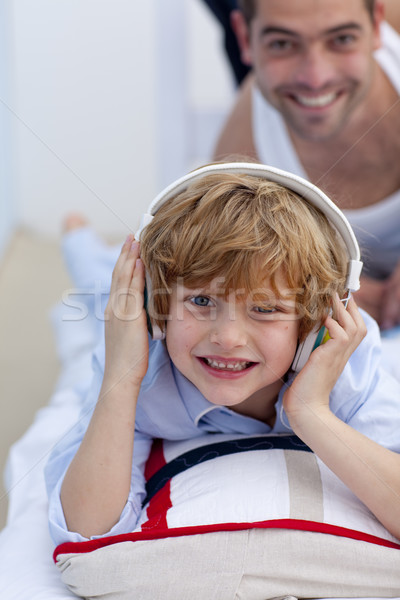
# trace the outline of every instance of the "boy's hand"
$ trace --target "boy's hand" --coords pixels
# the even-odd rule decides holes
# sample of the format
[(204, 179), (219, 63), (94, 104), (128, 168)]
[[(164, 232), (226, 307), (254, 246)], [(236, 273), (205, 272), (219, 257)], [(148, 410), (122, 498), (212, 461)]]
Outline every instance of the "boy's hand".
[(291, 386), (285, 393), (283, 401), (283, 406), (293, 430), (301, 437), (301, 424), (313, 417), (317, 417), (320, 411), (324, 412), (329, 411), (329, 395), (338, 379), (351, 355), (365, 336), (367, 332), (366, 326), (355, 302), (351, 296), (346, 309), (340, 299), (336, 296), (333, 306), (337, 321), (328, 315), (324, 323), (330, 335), (330, 339), (312, 352), (305, 366), (300, 372)]
[(85, 537), (104, 535), (118, 520), (128, 498), (132, 474), (132, 460), (135, 430), (136, 406), (142, 380), (146, 372), (148, 363), (148, 338), (145, 312), (143, 306), (144, 278), (144, 268), (139, 256), (139, 244), (135, 242), (133, 236), (129, 236), (123, 247), (113, 272), (109, 301), (105, 311), (105, 331), (106, 353), (104, 375), (98, 401), (81, 444), (66, 473), (61, 492), (61, 499), (67, 525), (70, 531), (76, 531)]
[(143, 264), (139, 257), (139, 243), (134, 240), (133, 236), (128, 236), (113, 271), (109, 300), (105, 310), (105, 332), (106, 356), (104, 377), (112, 386), (121, 383), (130, 383), (139, 388), (148, 366), (148, 338), (145, 311), (143, 307), (144, 303), (144, 286), (145, 280)]

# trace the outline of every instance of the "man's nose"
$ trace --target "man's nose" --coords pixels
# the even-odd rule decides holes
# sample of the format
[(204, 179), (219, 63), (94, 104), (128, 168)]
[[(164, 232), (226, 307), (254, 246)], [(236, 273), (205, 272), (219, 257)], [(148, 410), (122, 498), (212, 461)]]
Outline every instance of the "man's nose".
[(334, 78), (334, 63), (333, 58), (330, 53), (319, 45), (306, 47), (298, 60), (295, 76), (296, 82), (303, 85), (311, 90), (319, 90), (330, 83)]

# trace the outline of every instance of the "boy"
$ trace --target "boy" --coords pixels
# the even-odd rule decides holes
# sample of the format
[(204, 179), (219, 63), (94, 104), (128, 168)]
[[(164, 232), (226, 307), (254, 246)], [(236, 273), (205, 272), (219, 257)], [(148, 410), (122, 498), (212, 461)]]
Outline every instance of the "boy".
[[(105, 354), (100, 347), (95, 356), (95, 377), (79, 429), (55, 451), (47, 470), (52, 535), (57, 543), (130, 533), (143, 521), (142, 506), (148, 493), (143, 470), (154, 438), (170, 440), (208, 439), (219, 433), (261, 435), (294, 432), (351, 491), (362, 501), (389, 532), (390, 541), (400, 537), (400, 397), (396, 382), (380, 372), (377, 363), (377, 326), (367, 317), (369, 333), (353, 299), (349, 298), (347, 310), (341, 300), (346, 297), (349, 259), (345, 236), (332, 225), (323, 195), (313, 186), (289, 174), (258, 165), (239, 163), (207, 167), (189, 176), (184, 186), (163, 194), (151, 222), (141, 231), (140, 244), (129, 235), (114, 269), (108, 305), (105, 312)], [(295, 378), (291, 368), (298, 346), (316, 327), (326, 326), (330, 338), (313, 352)], [(165, 341), (149, 341), (144, 307), (145, 271), (148, 277), (149, 310), (152, 325), (165, 333)], [(315, 206), (315, 194), (324, 209)]]

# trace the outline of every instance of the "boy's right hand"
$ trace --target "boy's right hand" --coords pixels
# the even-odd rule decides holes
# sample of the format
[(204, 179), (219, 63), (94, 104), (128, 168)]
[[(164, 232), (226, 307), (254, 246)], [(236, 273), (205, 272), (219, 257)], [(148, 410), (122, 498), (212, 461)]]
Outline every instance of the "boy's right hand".
[(105, 333), (106, 355), (104, 377), (110, 385), (128, 384), (139, 388), (148, 367), (148, 338), (146, 318), (144, 307), (144, 291), (145, 279), (144, 266), (139, 257), (140, 253), (139, 244), (131, 234), (125, 242), (113, 271), (109, 300), (105, 310)]
[(105, 311), (105, 336), (106, 352), (103, 382), (95, 409), (81, 444), (65, 475), (61, 492), (61, 499), (67, 525), (70, 531), (76, 531), (88, 538), (106, 534), (119, 519), (128, 497), (131, 483), (133, 447), (135, 432), (135, 410), (141, 384), (148, 366), (148, 340), (146, 314), (143, 307), (144, 277), (144, 266), (139, 257), (139, 244), (135, 242), (133, 236), (129, 236), (122, 249), (113, 272), (109, 301)]

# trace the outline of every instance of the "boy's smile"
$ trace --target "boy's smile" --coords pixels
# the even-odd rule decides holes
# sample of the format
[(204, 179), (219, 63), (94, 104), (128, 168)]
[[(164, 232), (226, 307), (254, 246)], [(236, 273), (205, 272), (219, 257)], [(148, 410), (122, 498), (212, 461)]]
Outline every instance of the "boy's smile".
[(231, 376), (235, 376), (235, 374), (239, 374), (245, 370), (253, 367), (256, 363), (251, 361), (241, 360), (237, 358), (232, 360), (229, 360), (218, 356), (212, 357), (201, 357), (200, 359), (205, 366), (209, 368), (211, 374), (220, 377)]
[[(176, 285), (171, 295), (170, 310), (166, 331), (166, 341), (169, 354), (177, 369), (198, 388), (201, 393), (213, 404), (230, 407), (241, 413), (260, 418), (274, 405), (282, 383), (282, 379), (290, 367), (297, 347), (299, 324), (293, 300), (273, 298), (270, 288), (264, 287), (266, 300), (256, 300), (234, 293), (225, 298), (218, 289), (218, 284), (213, 282), (203, 288), (195, 290)], [(285, 286), (278, 286), (281, 291)]]

